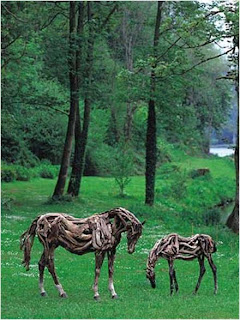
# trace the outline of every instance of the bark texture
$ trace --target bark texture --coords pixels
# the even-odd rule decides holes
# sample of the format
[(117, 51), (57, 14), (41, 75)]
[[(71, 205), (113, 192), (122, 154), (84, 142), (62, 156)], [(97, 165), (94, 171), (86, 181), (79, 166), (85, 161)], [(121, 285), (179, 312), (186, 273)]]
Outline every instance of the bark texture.
[(234, 208), (232, 212), (228, 218), (226, 224), (233, 232), (238, 233), (239, 233), (239, 115), (238, 117), (238, 123), (237, 138), (234, 156), (235, 165), (236, 181), (236, 188), (235, 203)]
[(86, 83), (84, 105), (84, 115), (83, 124), (81, 130), (80, 119), (80, 112), (78, 109), (77, 113), (75, 129), (75, 145), (74, 158), (72, 167), (72, 171), (68, 187), (68, 193), (72, 196), (78, 196), (80, 191), (82, 175), (83, 175), (86, 149), (90, 119), (91, 105), (91, 91), (92, 75), (93, 61), (94, 39), (94, 32), (93, 25), (91, 21), (92, 17), (91, 7), (91, 3), (88, 1), (88, 12), (89, 32), (88, 44), (85, 75)]
[(64, 146), (60, 169), (56, 186), (53, 195), (53, 199), (60, 198), (63, 194), (67, 176), (69, 166), (72, 147), (72, 143), (74, 135), (76, 116), (76, 112), (79, 106), (78, 91), (78, 78), (76, 72), (76, 61), (75, 57), (76, 51), (76, 2), (71, 1), (70, 4), (69, 30), (69, 61), (68, 59), (69, 67), (70, 94), (70, 110), (67, 131)]
[[(145, 199), (145, 203), (149, 205), (154, 205), (155, 183), (155, 178), (157, 157), (156, 124), (155, 98), (156, 82), (155, 75), (156, 61), (152, 68), (151, 74), (150, 85), (150, 99), (148, 105), (148, 118), (147, 123), (146, 146), (146, 167), (145, 176), (146, 182)], [(157, 48), (159, 41), (161, 20), (162, 14), (163, 1), (159, 1), (158, 4), (157, 14), (155, 27), (154, 42), (153, 48), (154, 52), (154, 58), (157, 59)]]

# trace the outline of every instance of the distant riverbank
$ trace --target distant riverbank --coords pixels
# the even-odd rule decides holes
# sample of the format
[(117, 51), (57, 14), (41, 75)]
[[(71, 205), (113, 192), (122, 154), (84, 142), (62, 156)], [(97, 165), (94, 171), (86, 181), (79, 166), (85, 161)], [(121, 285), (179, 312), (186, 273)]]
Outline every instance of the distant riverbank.
[(230, 156), (230, 155), (234, 154), (234, 148), (232, 146), (224, 145), (215, 145), (210, 147), (210, 154), (212, 154), (216, 155), (220, 157)]

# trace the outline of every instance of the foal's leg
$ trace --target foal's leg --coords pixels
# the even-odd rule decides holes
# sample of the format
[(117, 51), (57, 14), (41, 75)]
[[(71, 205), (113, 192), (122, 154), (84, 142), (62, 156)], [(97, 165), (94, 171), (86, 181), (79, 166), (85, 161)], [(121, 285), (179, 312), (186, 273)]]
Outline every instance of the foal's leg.
[(210, 255), (206, 258), (208, 258), (208, 261), (213, 273), (214, 279), (214, 294), (216, 294), (218, 289), (217, 276), (217, 268), (213, 262), (211, 255)]
[(195, 289), (194, 294), (196, 294), (200, 286), (202, 278), (203, 278), (203, 274), (204, 275), (206, 270), (204, 264), (204, 255), (202, 255), (198, 257), (199, 266), (200, 268), (200, 272), (197, 284)]
[(175, 288), (175, 291), (178, 292), (178, 288), (179, 289), (176, 277), (175, 269), (173, 267), (173, 276)]
[(118, 298), (118, 297), (115, 291), (113, 281), (114, 266), (115, 254), (116, 250), (115, 249), (107, 252), (108, 256), (108, 265), (109, 281), (109, 289), (111, 293), (112, 298), (114, 299)]
[(168, 260), (169, 268), (170, 284), (170, 295), (174, 294), (173, 293), (174, 285), (174, 275), (173, 260), (171, 259)]
[(39, 284), (40, 292), (41, 296), (46, 296), (46, 291), (44, 290), (43, 281), (44, 283), (43, 277), (44, 279), (44, 271), (46, 264), (45, 258), (45, 254), (44, 251), (40, 259), (38, 264), (39, 268)]
[(67, 295), (58, 279), (57, 275), (56, 274), (54, 263), (54, 253), (55, 247), (51, 247), (49, 251), (49, 258), (47, 266), (50, 273), (51, 274), (54, 281), (56, 287), (59, 292), (61, 298), (67, 298)]
[(100, 272), (105, 255), (105, 252), (95, 252), (95, 278), (93, 287), (94, 293), (94, 298), (95, 300), (99, 300), (100, 297), (98, 291), (98, 280), (100, 276)]

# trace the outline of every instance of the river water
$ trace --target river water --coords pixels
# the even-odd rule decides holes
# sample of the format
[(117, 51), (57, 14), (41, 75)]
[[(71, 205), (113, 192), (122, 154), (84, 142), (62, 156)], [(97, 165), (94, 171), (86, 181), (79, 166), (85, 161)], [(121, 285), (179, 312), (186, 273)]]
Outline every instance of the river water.
[(216, 155), (220, 157), (230, 156), (230, 155), (234, 154), (234, 149), (232, 147), (226, 146), (216, 146), (218, 145), (210, 147), (210, 154), (212, 154)]

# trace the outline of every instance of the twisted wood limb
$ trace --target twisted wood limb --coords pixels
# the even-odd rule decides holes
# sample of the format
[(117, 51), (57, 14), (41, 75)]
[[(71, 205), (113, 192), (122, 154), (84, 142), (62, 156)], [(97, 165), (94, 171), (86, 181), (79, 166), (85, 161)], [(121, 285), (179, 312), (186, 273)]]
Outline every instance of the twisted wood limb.
[(200, 269), (200, 272), (198, 280), (194, 293), (196, 294), (200, 286), (201, 282), (202, 279), (204, 275), (206, 270), (204, 264), (204, 255), (200, 255), (198, 258), (199, 265)]
[(170, 295), (174, 294), (173, 293), (174, 285), (175, 284), (174, 277), (174, 273), (173, 260), (171, 259), (168, 260), (169, 268), (170, 284)]
[(107, 252), (108, 256), (108, 265), (109, 283), (109, 289), (111, 293), (112, 298), (115, 299), (119, 297), (115, 291), (113, 282), (114, 264), (116, 250), (114, 249), (112, 250)]
[(105, 252), (96, 251), (95, 254), (95, 278), (93, 287), (94, 293), (94, 298), (95, 300), (99, 300), (100, 298), (98, 290), (98, 282), (100, 275), (102, 265), (104, 260), (105, 254)]
[(213, 273), (214, 281), (214, 294), (217, 294), (218, 289), (217, 276), (217, 268), (215, 264), (213, 262), (211, 255), (208, 255), (207, 257), (208, 261)]
[(179, 288), (178, 287), (178, 283), (177, 282), (175, 268), (173, 268), (173, 278), (174, 280), (175, 290), (177, 293)]
[(49, 258), (47, 262), (47, 267), (50, 274), (51, 274), (56, 287), (59, 292), (60, 297), (65, 298), (67, 298), (67, 295), (58, 279), (57, 275), (56, 274), (54, 262), (54, 254), (55, 246), (51, 246), (49, 250)]
[(44, 283), (44, 270), (46, 265), (45, 258), (45, 254), (44, 251), (40, 259), (38, 264), (39, 270), (39, 287), (41, 296), (46, 296), (46, 291), (45, 291), (43, 283)]

